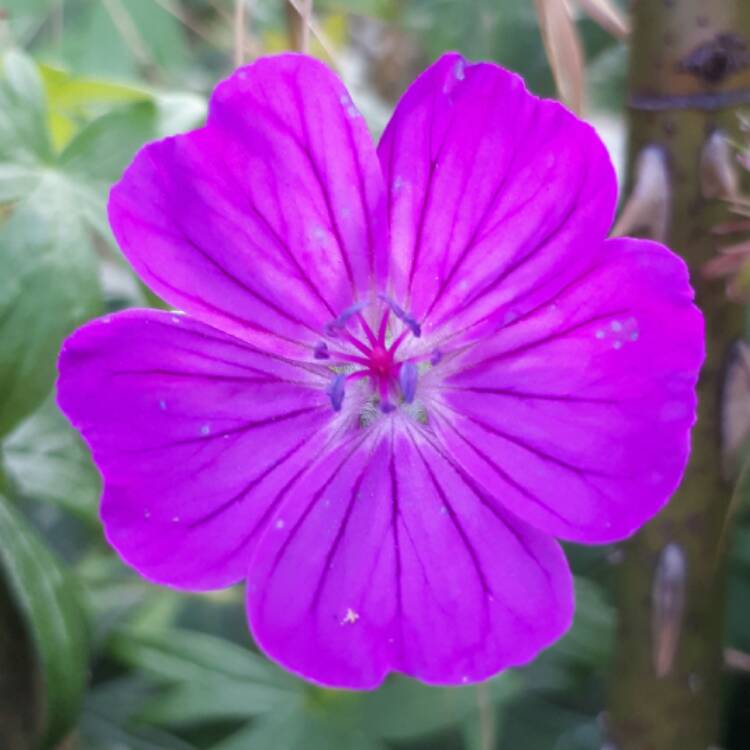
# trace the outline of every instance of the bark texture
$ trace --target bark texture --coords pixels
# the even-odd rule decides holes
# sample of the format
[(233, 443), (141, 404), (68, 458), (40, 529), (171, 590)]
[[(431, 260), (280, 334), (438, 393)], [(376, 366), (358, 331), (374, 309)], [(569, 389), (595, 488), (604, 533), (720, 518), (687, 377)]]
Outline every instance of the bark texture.
[(624, 546), (619, 595), (619, 636), (612, 674), (608, 718), (609, 734), (616, 750), (707, 750), (720, 746), (720, 708), (723, 636), (724, 566), (721, 536), (733, 487), (721, 478), (719, 414), (722, 366), (732, 340), (742, 334), (743, 310), (725, 299), (723, 282), (704, 282), (699, 270), (720, 245), (711, 228), (728, 218), (726, 203), (703, 196), (701, 160), (707, 140), (719, 129), (737, 139), (739, 111), (750, 111), (750, 0), (635, 0), (632, 4), (633, 29), (630, 77), (630, 169), (644, 148), (656, 145), (665, 157), (671, 191), (666, 242), (689, 262), (698, 303), (705, 314), (708, 353), (699, 387), (699, 420), (693, 434), (693, 454), (684, 482), (666, 510)]

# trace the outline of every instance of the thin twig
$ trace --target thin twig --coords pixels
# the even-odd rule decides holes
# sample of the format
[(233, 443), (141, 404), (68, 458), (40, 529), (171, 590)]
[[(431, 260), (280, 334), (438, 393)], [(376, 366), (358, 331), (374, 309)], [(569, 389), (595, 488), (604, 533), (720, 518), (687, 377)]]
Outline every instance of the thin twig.
[(300, 51), (306, 54), (309, 53), (310, 41), (310, 24), (312, 16), (313, 0), (301, 0), (300, 11), (302, 21), (300, 43)]
[[(315, 19), (312, 10), (312, 0), (288, 0), (289, 4), (302, 18), (303, 22), (307, 19), (305, 25), (309, 28), (309, 32), (317, 39), (329, 59), (335, 68), (340, 69), (341, 65), (332, 43)], [(309, 14), (305, 17), (301, 3), (310, 1), (310, 9)]]
[(240, 67), (244, 62), (245, 38), (245, 26), (246, 22), (245, 9), (245, 0), (235, 0), (235, 7), (233, 29), (234, 27), (234, 61), (235, 67)]
[(139, 30), (126, 8), (122, 5), (121, 0), (102, 0), (105, 8), (127, 44), (130, 48), (134, 56), (142, 65), (151, 66), (155, 65), (155, 61), (149, 51), (146, 43), (141, 35)]
[(163, 10), (171, 15), (197, 36), (201, 37), (205, 41), (215, 47), (220, 49), (226, 46), (204, 30), (200, 25), (196, 23), (172, 0), (154, 0), (155, 3), (160, 6)]
[(493, 750), (495, 743), (495, 719), (491, 702), (489, 696), (489, 691), (487, 683), (479, 683), (476, 688), (480, 735), (480, 750)]

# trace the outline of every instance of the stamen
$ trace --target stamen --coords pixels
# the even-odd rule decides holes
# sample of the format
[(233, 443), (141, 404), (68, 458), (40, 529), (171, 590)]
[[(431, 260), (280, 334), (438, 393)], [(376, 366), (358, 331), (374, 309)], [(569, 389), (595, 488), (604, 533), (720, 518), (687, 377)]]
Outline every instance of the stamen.
[(403, 398), (406, 403), (412, 403), (416, 394), (418, 375), (417, 365), (413, 362), (404, 362), (401, 366), (399, 372), (399, 384)]
[(404, 340), (408, 334), (408, 331), (403, 331), (393, 342), (388, 350), (391, 355), (393, 355)]
[(370, 344), (374, 346), (378, 343), (378, 340), (364, 317), (361, 313), (357, 312), (357, 317), (364, 332), (370, 342)]
[(437, 348), (430, 356), (430, 362), (433, 366), (438, 364), (443, 358), (443, 353)]
[(314, 348), (313, 355), (315, 359), (329, 359), (330, 356), (326, 342), (319, 342)]
[(381, 378), (379, 382), (379, 388), (381, 400), (380, 405), (381, 411), (385, 413), (392, 412), (396, 407), (389, 401), (389, 393), (388, 382), (385, 378)]
[(385, 294), (380, 294), (379, 298), (384, 301), (395, 315), (410, 328), (414, 336), (418, 338), (421, 336), (421, 327), (417, 321), (408, 313)]
[(345, 393), (346, 375), (342, 374), (337, 374), (328, 386), (327, 391), (333, 410), (339, 412), (341, 409)]
[(359, 356), (336, 350), (330, 350), (331, 357), (336, 361), (349, 362), (359, 364), (369, 368), (371, 362), (369, 358)]
[(370, 349), (351, 334), (347, 331), (343, 329), (342, 334), (344, 338), (362, 353), (367, 355), (370, 353)]
[(378, 332), (378, 338), (377, 340), (381, 345), (385, 343), (385, 338), (387, 329), (388, 321), (388, 316), (390, 310), (386, 309), (381, 320)]
[(347, 308), (336, 318), (325, 325), (324, 329), (327, 335), (332, 336), (337, 336), (340, 331), (343, 331), (348, 321), (352, 316), (357, 314), (369, 304), (366, 300), (352, 304)]

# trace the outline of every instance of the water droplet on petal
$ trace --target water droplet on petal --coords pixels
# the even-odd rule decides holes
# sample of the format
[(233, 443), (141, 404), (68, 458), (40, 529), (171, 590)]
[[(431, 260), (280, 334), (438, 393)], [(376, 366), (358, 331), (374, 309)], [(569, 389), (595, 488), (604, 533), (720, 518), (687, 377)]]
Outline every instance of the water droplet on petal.
[(159, 406), (160, 410), (165, 411), (167, 408), (167, 402), (164, 400), (160, 400), (159, 402)]
[(285, 521), (280, 518), (276, 520), (275, 525), (274, 525), (277, 530), (282, 530), (285, 526)]
[(200, 429), (200, 433), (202, 436), (206, 436), (210, 434), (211, 432), (211, 428), (209, 424), (203, 424)]
[(179, 516), (173, 516), (171, 520), (174, 523), (179, 523), (181, 519), (180, 518)]

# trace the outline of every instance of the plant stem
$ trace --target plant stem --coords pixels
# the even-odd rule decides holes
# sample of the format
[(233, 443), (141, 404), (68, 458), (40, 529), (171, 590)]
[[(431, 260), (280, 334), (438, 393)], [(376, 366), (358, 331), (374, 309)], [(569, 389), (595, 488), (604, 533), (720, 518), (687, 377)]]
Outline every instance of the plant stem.
[[(699, 385), (699, 418), (692, 437), (692, 459), (682, 486), (666, 509), (638, 535), (625, 544), (619, 591), (619, 634), (611, 683), (608, 719), (611, 738), (618, 750), (708, 750), (719, 743), (725, 573), (722, 534), (732, 489), (722, 478), (719, 427), (722, 364), (732, 341), (743, 333), (743, 309), (727, 301), (722, 283), (703, 281), (699, 270), (720, 246), (710, 230), (727, 217), (727, 205), (719, 199), (706, 199), (701, 189), (701, 158), (707, 138), (718, 129), (737, 137), (739, 107), (750, 104), (750, 4), (745, 0), (634, 0), (630, 80), (630, 170), (640, 151), (651, 144), (663, 149), (672, 188), (667, 243), (687, 260), (706, 323), (707, 357)], [(659, 587), (672, 575), (671, 585), (680, 589), (670, 603), (684, 602), (659, 620)], [(654, 579), (660, 559), (662, 564), (656, 593)]]
[(242, 66), (245, 60), (246, 17), (246, 7), (245, 0), (235, 0), (233, 25), (234, 39), (234, 54), (233, 61), (236, 68)]

